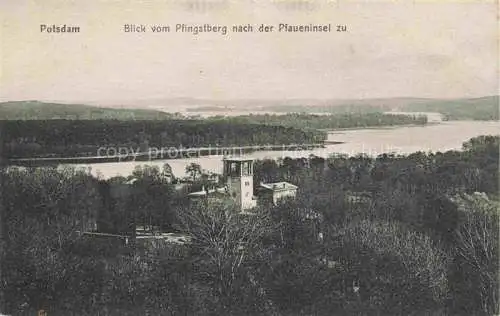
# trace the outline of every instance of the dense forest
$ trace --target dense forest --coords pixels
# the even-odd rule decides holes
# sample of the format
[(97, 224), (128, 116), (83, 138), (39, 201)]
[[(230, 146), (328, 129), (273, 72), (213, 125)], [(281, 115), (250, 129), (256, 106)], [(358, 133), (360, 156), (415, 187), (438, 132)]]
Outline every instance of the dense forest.
[(302, 114), (270, 115), (254, 115), (235, 117), (217, 117), (201, 120), (135, 120), (131, 121), (109, 120), (40, 120), (6, 121), (0, 122), (3, 126), (4, 151), (7, 158), (38, 157), (57, 157), (96, 156), (100, 148), (112, 147), (117, 148), (122, 147), (134, 152), (143, 152), (151, 148), (187, 148), (198, 147), (270, 145), (307, 144), (321, 144), (326, 138), (326, 134), (318, 129), (327, 129), (414, 124), (424, 124), (428, 121), (425, 116), (389, 115), (377, 113), (367, 113), (365, 114), (346, 114), (329, 116)]
[[(367, 113), (382, 112), (390, 110), (390, 107), (381, 105), (357, 104), (347, 104), (325, 105), (311, 105), (289, 104), (280, 104), (276, 101), (277, 104), (272, 105), (258, 106), (254, 108), (254, 112), (258, 115), (260, 111), (265, 111), (281, 113), (325, 113), (334, 114), (357, 113)], [(246, 108), (232, 106), (224, 106), (210, 105), (208, 106), (201, 106), (188, 108), (188, 112), (221, 112), (221, 114), (234, 111), (242, 111)], [(246, 107), (247, 111), (250, 107)]]
[(309, 106), (305, 105), (275, 105), (266, 107), (265, 110), (272, 111), (280, 113), (280, 112), (287, 113), (291, 112), (300, 113), (322, 113), (335, 114), (358, 113), (378, 113), (392, 110), (391, 107), (386, 105), (380, 104), (354, 104), (346, 103), (348, 104), (326, 105)]
[(294, 127), (276, 126), (271, 126), (259, 124), (242, 124), (238, 121), (224, 120), (153, 120), (139, 121), (97, 120), (93, 121), (75, 120), (48, 120), (42, 121), (29, 120), (25, 121), (8, 121), (0, 122), (3, 126), (4, 155), (9, 158), (26, 157), (59, 157), (96, 156), (100, 147), (117, 147), (131, 148), (134, 152), (141, 151), (146, 151), (150, 148), (183, 148), (215, 146), (274, 145), (322, 143), (326, 138), (326, 133), (313, 130), (302, 130)]
[[(285, 180), (300, 186), (297, 199), (285, 201), (274, 207), (262, 207), (252, 216), (240, 216), (226, 200), (190, 202), (172, 185), (170, 166), (137, 168), (131, 178), (96, 179), (83, 170), (46, 168), (4, 169), (1, 178), (1, 256), (2, 300), (7, 314), (32, 315), (43, 309), (50, 315), (388, 315), (498, 315), (498, 305), (499, 137), (481, 136), (464, 143), (463, 150), (433, 153), (419, 152), (404, 156), (382, 155), (377, 157), (337, 155), (326, 159), (313, 156), (302, 159), (265, 160), (256, 162), (254, 182)], [(73, 232), (92, 227), (95, 217), (99, 223), (123, 223), (122, 228), (114, 224), (115, 233), (128, 231), (130, 224), (144, 226), (148, 224), (188, 234), (192, 238), (190, 243), (179, 245), (137, 243), (125, 245), (107, 240), (95, 240)], [(193, 174), (193, 182), (202, 181), (201, 177), (188, 166), (185, 171)], [(118, 186), (129, 188), (118, 193), (111, 189)]]
[(370, 113), (355, 113), (347, 113), (332, 115), (319, 115), (300, 113), (292, 113), (280, 115), (272, 115), (268, 114), (258, 115), (252, 114), (226, 118), (223, 119), (234, 123), (247, 124), (261, 124), (270, 125), (287, 126), (305, 129), (322, 129), (326, 130), (330, 129), (357, 128), (403, 125), (409, 125), (414, 124), (423, 125), (427, 123), (427, 116), (417, 116), (394, 114), (385, 114), (376, 112)]

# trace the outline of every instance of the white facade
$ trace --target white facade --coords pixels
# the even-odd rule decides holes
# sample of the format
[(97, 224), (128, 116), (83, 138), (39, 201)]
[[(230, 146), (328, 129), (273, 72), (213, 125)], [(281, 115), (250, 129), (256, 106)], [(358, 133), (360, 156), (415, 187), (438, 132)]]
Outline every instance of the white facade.
[(236, 203), (241, 210), (245, 210), (253, 208), (257, 205), (257, 201), (253, 193), (253, 158), (237, 158), (224, 158), (223, 162), (224, 164), (224, 177), (226, 184), (227, 192)]
[(288, 198), (295, 198), (296, 196), (298, 187), (294, 185), (287, 182), (279, 182), (275, 183), (261, 183), (260, 186), (262, 194), (262, 198), (266, 199), (271, 200), (274, 205), (277, 205), (280, 200)]

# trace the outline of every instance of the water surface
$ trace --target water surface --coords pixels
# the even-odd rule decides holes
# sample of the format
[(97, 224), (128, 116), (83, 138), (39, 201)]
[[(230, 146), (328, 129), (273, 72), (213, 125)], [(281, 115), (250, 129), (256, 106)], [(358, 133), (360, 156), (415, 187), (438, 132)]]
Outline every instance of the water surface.
[[(460, 150), (464, 141), (480, 135), (500, 135), (500, 127), (498, 122), (490, 121), (446, 121), (435, 125), (354, 130), (334, 131), (329, 133), (328, 140), (344, 142), (343, 144), (329, 145), (324, 148), (319, 148), (311, 150), (294, 151), (259, 151), (247, 155), (257, 159), (270, 158), (274, 159), (288, 157), (296, 158), (301, 157), (307, 157), (312, 154), (323, 157), (327, 157), (335, 153), (341, 153), (349, 155), (354, 155), (362, 153), (373, 156), (385, 153), (407, 154), (418, 151), (432, 152), (454, 150)], [(200, 164), (202, 168), (212, 172), (222, 173), (221, 155), (204, 157), (181, 159), (167, 160), (117, 162), (73, 165), (79, 167), (91, 168), (92, 174), (99, 175), (104, 179), (119, 175), (126, 176), (130, 175), (135, 166), (147, 164), (161, 167), (166, 163), (170, 164), (175, 175), (181, 177), (185, 175), (185, 166), (192, 162)]]

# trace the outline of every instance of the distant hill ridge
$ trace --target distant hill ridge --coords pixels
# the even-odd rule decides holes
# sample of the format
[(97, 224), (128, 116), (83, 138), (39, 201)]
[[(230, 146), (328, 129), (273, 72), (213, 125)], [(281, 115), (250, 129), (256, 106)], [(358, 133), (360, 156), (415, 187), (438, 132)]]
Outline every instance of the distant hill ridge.
[[(277, 100), (272, 103), (266, 100), (254, 101), (253, 106), (249, 105), (250, 101), (245, 99), (242, 103), (247, 103), (246, 110), (280, 112), (284, 113), (291, 112), (343, 114), (352, 112), (363, 113), (391, 111), (414, 112), (437, 112), (442, 114), (446, 120), (499, 120), (499, 96), (485, 96), (487, 97), (456, 99), (436, 99), (414, 98), (390, 98), (370, 99), (348, 100), (304, 100), (295, 99), (285, 100)], [(222, 102), (188, 108), (188, 111), (195, 112), (212, 112), (241, 111), (240, 103), (236, 102), (230, 107), (226, 101)]]
[(483, 96), (485, 97), (467, 98), (428, 98), (406, 97), (380, 98), (352, 99), (289, 98), (275, 99), (217, 99), (195, 98), (154, 98), (130, 100), (109, 100), (101, 102), (87, 102), (90, 104), (100, 104), (112, 107), (116, 106), (129, 108), (133, 107), (138, 108), (170, 108), (174, 109), (180, 106), (190, 108), (202, 106), (213, 106), (243, 108), (249, 108), (281, 106), (304, 106), (313, 107), (358, 105), (379, 106), (385, 105), (393, 107), (406, 106), (412, 104), (428, 104), (458, 102), (468, 102), (473, 103), (486, 101), (488, 102), (498, 100), (498, 96)]
[(146, 120), (169, 119), (174, 117), (174, 114), (148, 109), (124, 109), (100, 107), (78, 104), (48, 103), (37, 101), (11, 101), (0, 103), (0, 120), (40, 120), (63, 119), (88, 120)]
[(320, 112), (336, 114), (355, 112), (372, 112), (395, 111), (418, 112), (439, 112), (448, 120), (499, 120), (499, 96), (487, 96), (477, 98), (447, 99), (412, 98), (385, 98), (342, 100), (338, 99), (252, 99), (217, 100), (188, 98), (174, 98), (134, 100), (118, 102), (121, 106), (104, 106), (51, 102), (29, 101), (12, 101), (0, 103), (0, 119), (7, 120), (19, 120), (74, 119), (87, 120), (106, 119), (129, 120), (151, 120), (177, 118), (183, 118), (171, 112), (179, 112), (183, 110), (189, 112), (227, 112), (244, 110), (257, 112), (261, 111), (282, 112), (302, 112), (311, 113)]

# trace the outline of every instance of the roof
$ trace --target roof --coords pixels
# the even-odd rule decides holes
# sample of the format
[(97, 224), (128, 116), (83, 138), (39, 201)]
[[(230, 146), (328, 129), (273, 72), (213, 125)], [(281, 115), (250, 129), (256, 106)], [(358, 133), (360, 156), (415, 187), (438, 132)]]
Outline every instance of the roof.
[(296, 190), (298, 187), (290, 183), (286, 182), (277, 182), (275, 183), (261, 183), (260, 186), (261, 188), (268, 189), (274, 191), (281, 191)]
[(238, 162), (249, 161), (253, 161), (256, 159), (251, 157), (235, 156), (228, 156), (223, 158), (224, 161), (233, 161)]
[(133, 178), (127, 181), (126, 184), (130, 185), (135, 183), (139, 180), (137, 178), (133, 177)]
[(208, 194), (219, 193), (226, 193), (226, 188), (224, 187), (221, 188), (211, 189), (207, 191), (208, 190), (204, 190), (193, 192), (188, 194), (188, 196), (195, 197), (206, 196), (208, 191)]

